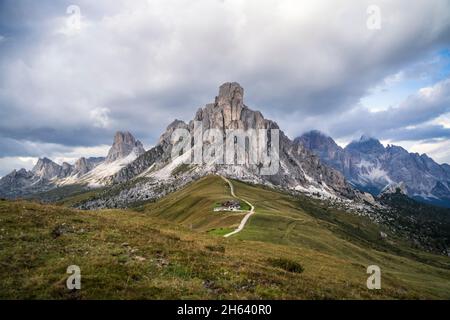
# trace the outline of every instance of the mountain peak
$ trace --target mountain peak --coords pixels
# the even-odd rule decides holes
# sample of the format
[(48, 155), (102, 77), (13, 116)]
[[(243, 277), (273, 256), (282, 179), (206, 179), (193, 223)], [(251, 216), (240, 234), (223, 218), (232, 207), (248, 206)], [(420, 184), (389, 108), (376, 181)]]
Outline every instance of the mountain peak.
[(379, 141), (377, 139), (369, 135), (365, 134), (364, 134), (360, 137), (359, 141), (360, 143), (367, 142), (373, 140)]
[(53, 163), (54, 162), (50, 159), (46, 157), (42, 157), (44, 158), (39, 158), (38, 161), (38, 163), (49, 164), (49, 163)]
[(39, 170), (41, 168), (46, 165), (54, 164), (57, 165), (52, 160), (46, 157), (42, 157), (44, 158), (39, 158), (33, 169), (33, 171), (35, 170)]
[(36, 164), (33, 168), (32, 170), (33, 174), (41, 178), (47, 179), (51, 179), (58, 176), (60, 174), (61, 170), (61, 166), (60, 166), (51, 160), (45, 157), (43, 158), (39, 158), (39, 159)]
[(26, 169), (22, 168), (18, 170), (16, 170), (18, 171), (14, 170), (15, 173), (22, 174), (26, 174), (28, 171)]
[(316, 129), (313, 130), (308, 131), (310, 132), (306, 132), (306, 134), (315, 135), (319, 136), (330, 137), (321, 131)]
[(340, 148), (333, 139), (329, 136), (318, 130), (312, 130), (307, 132), (306, 132), (300, 136), (295, 139), (293, 142), (303, 144), (307, 149), (314, 150), (330, 150), (330, 149), (334, 151)]
[(121, 143), (122, 142), (126, 142), (131, 141), (135, 142), (135, 139), (133, 135), (128, 131), (117, 131), (115, 134), (114, 139), (114, 143), (117, 144)]
[(244, 94), (244, 90), (238, 83), (234, 82), (222, 84), (219, 88), (219, 93), (215, 101), (215, 105), (218, 109), (223, 110), (224, 116), (224, 123), (226, 128), (233, 121), (240, 120), (241, 114), (244, 107), (243, 100)]
[(383, 146), (379, 140), (370, 136), (366, 135), (362, 135), (360, 139), (356, 141), (356, 140), (353, 141), (344, 148), (347, 150), (352, 151), (356, 151), (361, 152), (366, 154), (384, 152), (385, 150), (384, 146)]
[[(245, 130), (252, 129), (279, 129), (278, 125), (273, 121), (265, 119), (261, 112), (252, 110), (243, 104), (244, 90), (237, 82), (223, 83), (219, 88), (219, 93), (216, 97), (214, 103), (210, 103), (198, 110), (193, 120), (202, 122), (203, 129), (219, 129), (223, 130), (230, 129), (241, 129)], [(190, 122), (188, 126), (192, 127), (192, 122)]]
[(219, 93), (218, 98), (221, 99), (227, 99), (231, 100), (232, 99), (238, 95), (243, 99), (244, 91), (243, 87), (238, 83), (236, 82), (226, 82), (219, 87)]
[(121, 131), (116, 132), (112, 146), (109, 151), (105, 162), (112, 162), (116, 160), (121, 159), (127, 156), (134, 151), (138, 156), (145, 152), (142, 143), (138, 140), (136, 140), (132, 134), (127, 131), (123, 132)]
[(323, 139), (329, 139), (330, 137), (321, 131), (319, 130), (313, 129), (315, 130), (311, 130), (304, 133), (299, 137), (296, 138), (296, 140), (303, 137), (311, 137)]

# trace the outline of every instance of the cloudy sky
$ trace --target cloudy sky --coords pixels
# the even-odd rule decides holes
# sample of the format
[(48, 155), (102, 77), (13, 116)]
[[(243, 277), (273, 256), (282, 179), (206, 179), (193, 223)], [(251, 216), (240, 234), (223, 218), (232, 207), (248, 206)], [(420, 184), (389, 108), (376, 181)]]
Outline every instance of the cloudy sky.
[(81, 156), (105, 155), (116, 130), (129, 130), (148, 147), (154, 144), (159, 135), (174, 118), (189, 120), (198, 108), (214, 100), (219, 85), (228, 81), (238, 81), (245, 89), (245, 104), (277, 122), (291, 138), (311, 129), (323, 130), (343, 145), (365, 133), (380, 138), (382, 142), (398, 144), (414, 152), (427, 152), (439, 162), (450, 162), (450, 4), (449, 0), (388, 1), (370, 0), (341, 1), (257, 0), (96, 0), (68, 1), (0, 0), (0, 177), (17, 167), (31, 168), (37, 157), (47, 156), (58, 161), (72, 161)]

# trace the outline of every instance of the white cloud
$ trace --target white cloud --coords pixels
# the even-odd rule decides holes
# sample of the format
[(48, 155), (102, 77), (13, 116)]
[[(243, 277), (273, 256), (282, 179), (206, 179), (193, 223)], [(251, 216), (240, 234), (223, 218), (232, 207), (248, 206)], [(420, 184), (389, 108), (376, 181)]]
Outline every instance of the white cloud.
[(440, 140), (442, 141), (424, 142), (419, 143), (409, 142), (404, 143), (409, 146), (410, 152), (416, 152), (420, 154), (426, 153), (431, 156), (436, 162), (441, 163), (450, 163), (450, 140)]
[[(209, 102), (222, 82), (233, 80), (241, 81), (255, 104), (268, 110), (276, 106), (276, 112), (295, 111), (305, 114), (337, 111), (357, 101), (371, 85), (381, 80), (408, 61), (417, 57), (445, 35), (449, 13), (445, 10), (436, 10), (445, 7), (445, 2), (437, 1), (412, 4), (406, 1), (390, 2), (381, 1), (379, 5), (384, 16), (382, 29), (375, 34), (366, 28), (368, 1), (340, 2), (319, 1), (309, 2), (264, 0), (252, 1), (209, 1), (164, 0), (160, 1), (120, 1), (113, 6), (108, 2), (79, 2), (83, 27), (78, 34), (68, 37), (55, 35), (54, 31), (66, 26), (68, 16), (64, 10), (50, 25), (49, 30), (43, 29), (38, 43), (32, 47), (24, 47), (31, 53), (25, 61), (22, 55), (14, 55), (5, 61), (3, 76), (4, 80), (4, 100), (15, 102), (17, 108), (32, 114), (32, 124), (57, 126), (80, 125), (93, 106), (106, 105), (119, 99), (133, 99), (146, 95), (148, 112), (156, 113), (168, 108), (174, 110), (174, 117), (182, 107), (190, 107), (193, 113), (200, 103)], [(92, 7), (108, 13), (100, 17), (92, 14)], [(138, 119), (137, 124), (143, 127), (152, 124), (150, 118), (143, 121)], [(433, 17), (434, 24), (432, 29), (422, 16)], [(118, 110), (111, 108), (110, 117), (117, 117)], [(180, 101), (171, 102), (176, 95)]]
[(443, 126), (445, 128), (449, 128), (450, 130), (450, 113), (446, 113), (438, 117), (430, 123)]
[(0, 158), (0, 177), (4, 176), (9, 173), (14, 169), (24, 168), (28, 170), (32, 169), (32, 168), (37, 161), (37, 158), (31, 157), (2, 157), (4, 158)]
[(78, 147), (72, 148), (63, 152), (56, 152), (49, 157), (54, 161), (59, 164), (66, 162), (73, 164), (76, 160), (82, 157), (88, 158), (91, 157), (105, 157), (107, 154), (110, 147), (109, 145), (102, 145), (94, 147)]
[[(390, 107), (384, 110), (378, 111), (374, 111), (362, 105), (357, 105), (353, 108), (334, 117), (321, 122), (319, 118), (308, 118), (304, 120), (306, 124), (312, 126), (316, 125), (322, 130), (329, 133), (333, 136), (354, 138), (362, 133), (366, 133), (372, 136), (395, 141), (402, 140), (398, 133), (405, 133), (407, 129), (416, 128), (410, 132), (416, 134), (422, 126), (432, 124), (433, 120), (444, 114), (450, 112), (450, 78), (439, 82), (430, 87), (422, 88), (402, 101), (399, 105)], [(413, 140), (422, 140), (417, 135)], [(427, 134), (430, 133), (428, 129)]]
[(107, 108), (97, 108), (90, 111), (90, 117), (95, 127), (106, 128), (110, 125), (110, 121), (109, 116), (110, 110)]

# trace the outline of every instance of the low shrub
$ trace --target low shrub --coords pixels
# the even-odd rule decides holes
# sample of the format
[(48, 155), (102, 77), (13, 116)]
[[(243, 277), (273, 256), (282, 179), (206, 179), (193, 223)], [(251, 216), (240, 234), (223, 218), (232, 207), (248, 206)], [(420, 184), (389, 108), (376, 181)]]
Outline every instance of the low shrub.
[(302, 265), (296, 262), (289, 259), (283, 258), (271, 258), (267, 260), (271, 266), (282, 269), (289, 272), (296, 273), (301, 273), (305, 270), (304, 269)]

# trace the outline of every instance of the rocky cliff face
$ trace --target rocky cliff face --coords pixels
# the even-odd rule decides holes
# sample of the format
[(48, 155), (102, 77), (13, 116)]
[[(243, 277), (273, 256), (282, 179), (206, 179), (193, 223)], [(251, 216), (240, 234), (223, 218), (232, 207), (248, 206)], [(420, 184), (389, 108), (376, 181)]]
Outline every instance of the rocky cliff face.
[(87, 158), (82, 157), (75, 162), (73, 170), (73, 173), (76, 174), (82, 175), (90, 171), (92, 168), (91, 164), (85, 159)]
[(301, 136), (295, 140), (315, 153), (326, 163), (343, 173), (352, 184), (362, 190), (377, 194), (391, 185), (395, 186), (399, 184), (404, 185), (405, 192), (409, 196), (427, 202), (444, 205), (450, 205), (450, 177), (447, 164), (440, 165), (424, 154), (410, 153), (401, 147), (392, 145), (385, 147), (376, 139), (364, 136), (357, 141), (352, 142), (344, 148), (339, 147), (332, 139), (316, 131), (312, 131)]

